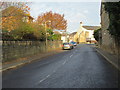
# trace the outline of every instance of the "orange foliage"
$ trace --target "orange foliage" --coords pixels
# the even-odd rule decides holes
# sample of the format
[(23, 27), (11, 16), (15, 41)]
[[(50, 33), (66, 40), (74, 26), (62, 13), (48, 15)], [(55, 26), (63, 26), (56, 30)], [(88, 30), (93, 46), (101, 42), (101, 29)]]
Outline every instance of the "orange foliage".
[(3, 10), (2, 11), (2, 29), (4, 30), (8, 30), (9, 31), (14, 30), (19, 26), (22, 21), (23, 23), (23, 17), (28, 16), (30, 15), (28, 10), (27, 9), (22, 7), (18, 8), (17, 6), (11, 6)]
[(39, 24), (43, 24), (48, 21), (50, 21), (50, 23), (46, 23), (48, 28), (49, 27), (52, 29), (65, 30), (66, 30), (67, 26), (67, 20), (64, 19), (64, 15), (61, 15), (57, 13), (52, 13), (52, 11), (48, 12), (47, 12), (43, 14), (38, 16), (37, 21)]
[(9, 31), (14, 30), (19, 26), (21, 19), (20, 17), (11, 16), (9, 17), (3, 17), (2, 20), (2, 27), (3, 31), (4, 29)]

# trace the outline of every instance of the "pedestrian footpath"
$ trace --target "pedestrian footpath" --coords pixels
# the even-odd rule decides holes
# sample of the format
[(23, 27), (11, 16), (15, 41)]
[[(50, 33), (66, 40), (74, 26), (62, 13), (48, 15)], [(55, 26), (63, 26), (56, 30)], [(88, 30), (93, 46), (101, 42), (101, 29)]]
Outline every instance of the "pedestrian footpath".
[(105, 51), (98, 47), (96, 47), (97, 52), (101, 54), (107, 61), (113, 65), (119, 70), (120, 70), (120, 59), (117, 55), (109, 53)]

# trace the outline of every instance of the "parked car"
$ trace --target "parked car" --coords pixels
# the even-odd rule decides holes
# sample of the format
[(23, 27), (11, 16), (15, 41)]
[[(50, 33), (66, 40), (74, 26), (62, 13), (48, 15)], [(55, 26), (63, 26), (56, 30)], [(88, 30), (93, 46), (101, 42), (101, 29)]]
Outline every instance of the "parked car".
[(72, 41), (72, 42), (69, 43), (72, 44), (75, 46), (77, 46), (77, 43)]
[(68, 43), (63, 43), (62, 46), (63, 51), (65, 49), (73, 49), (74, 47), (72, 44)]

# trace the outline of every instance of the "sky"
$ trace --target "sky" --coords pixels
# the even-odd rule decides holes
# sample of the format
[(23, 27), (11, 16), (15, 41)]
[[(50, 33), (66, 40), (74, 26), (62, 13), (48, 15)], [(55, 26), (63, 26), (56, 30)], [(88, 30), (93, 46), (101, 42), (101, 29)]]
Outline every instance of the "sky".
[(67, 28), (67, 32), (71, 32), (69, 33), (75, 32), (77, 31), (80, 25), (80, 22), (83, 22), (83, 25), (95, 26), (99, 26), (100, 24), (100, 3), (99, 1), (97, 2), (32, 2), (30, 5), (31, 11), (30, 9), (31, 16), (32, 16), (36, 19), (38, 16), (39, 15), (46, 12), (52, 11), (54, 13), (64, 14), (64, 18), (66, 19), (68, 24)]

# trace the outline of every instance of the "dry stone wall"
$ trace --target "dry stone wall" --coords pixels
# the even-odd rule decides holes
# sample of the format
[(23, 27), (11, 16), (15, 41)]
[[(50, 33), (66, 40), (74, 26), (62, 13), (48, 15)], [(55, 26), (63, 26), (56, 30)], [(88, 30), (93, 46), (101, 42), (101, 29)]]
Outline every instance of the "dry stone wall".
[(2, 62), (4, 62), (14, 60), (25, 57), (35, 55), (41, 53), (46, 53), (46, 52), (61, 48), (61, 46), (62, 42), (60, 41), (49, 41), (48, 40), (47, 47), (45, 42), (37, 41), (2, 41), (2, 55), (3, 59)]

